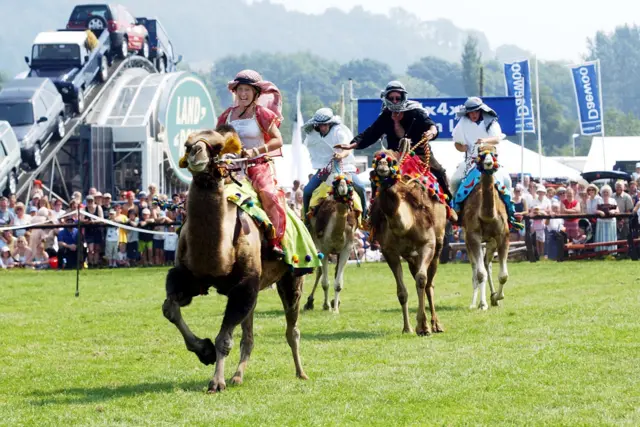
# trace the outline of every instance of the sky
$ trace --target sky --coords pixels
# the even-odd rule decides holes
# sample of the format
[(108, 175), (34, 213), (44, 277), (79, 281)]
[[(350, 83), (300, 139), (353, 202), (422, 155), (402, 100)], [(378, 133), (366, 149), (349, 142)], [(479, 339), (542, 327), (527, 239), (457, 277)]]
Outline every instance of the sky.
[(599, 29), (608, 32), (613, 31), (617, 25), (632, 24), (640, 20), (640, 2), (632, 0), (538, 0), (523, 2), (515, 0), (493, 0), (489, 1), (473, 0), (281, 0), (269, 0), (273, 3), (283, 4), (287, 9), (316, 14), (321, 13), (328, 8), (334, 7), (347, 11), (356, 6), (360, 5), (366, 10), (377, 13), (387, 13), (390, 8), (401, 7), (415, 14), (424, 21), (442, 18), (449, 19), (459, 28), (480, 30), (486, 34), (492, 49), (504, 44), (514, 44), (546, 60), (558, 60), (579, 61), (586, 50), (588, 37), (593, 37)]

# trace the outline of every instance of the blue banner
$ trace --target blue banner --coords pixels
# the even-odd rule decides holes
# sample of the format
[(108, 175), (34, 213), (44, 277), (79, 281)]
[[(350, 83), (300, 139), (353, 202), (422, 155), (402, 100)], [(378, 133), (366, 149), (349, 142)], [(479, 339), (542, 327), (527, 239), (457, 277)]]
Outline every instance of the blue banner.
[(582, 135), (592, 135), (602, 133), (602, 105), (600, 95), (600, 89), (599, 68), (596, 60), (579, 65), (571, 66), (573, 80), (578, 112), (578, 116)]
[[(448, 139), (452, 138), (452, 132), (457, 122), (456, 114), (463, 105), (467, 98), (422, 98), (413, 100), (421, 103), (428, 113), (431, 119), (435, 122), (439, 132), (438, 139)], [(503, 133), (507, 135), (515, 135), (516, 115), (515, 98), (511, 97), (486, 97), (482, 100), (497, 113), (499, 117), (499, 122)], [(381, 112), (382, 107), (382, 103), (381, 99), (358, 99), (358, 132), (362, 132), (374, 122)]]
[(532, 102), (531, 85), (529, 61), (527, 58), (526, 60), (509, 63), (504, 64), (506, 91), (507, 96), (511, 96), (516, 98), (516, 132), (521, 134), (522, 120), (524, 115), (524, 133), (535, 133), (534, 116)]

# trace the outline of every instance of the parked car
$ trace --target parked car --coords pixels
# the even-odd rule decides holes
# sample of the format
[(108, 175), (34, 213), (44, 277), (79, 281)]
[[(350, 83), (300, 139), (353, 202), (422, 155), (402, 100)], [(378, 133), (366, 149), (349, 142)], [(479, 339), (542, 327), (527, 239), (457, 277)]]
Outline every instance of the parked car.
[(52, 138), (61, 139), (65, 136), (65, 106), (61, 96), (50, 79), (46, 78), (29, 78), (18, 80), (7, 81), (0, 92), (0, 119), (9, 122), (19, 142), (22, 161), (26, 163), (33, 169), (41, 165), (41, 153)]
[(121, 58), (125, 58), (129, 52), (136, 52), (148, 59), (150, 53), (149, 42), (149, 38), (147, 30), (143, 25), (138, 24), (133, 16), (124, 6), (117, 4), (85, 4), (75, 6), (69, 18), (66, 29), (89, 29), (99, 34), (105, 29), (109, 31), (111, 39), (112, 52)]
[(109, 49), (109, 35), (106, 31), (96, 40), (89, 31), (60, 30), (39, 33), (33, 42), (31, 62), (26, 56), (25, 60), (31, 69), (27, 77), (46, 77), (51, 78), (61, 94), (65, 102), (72, 104), (78, 114), (83, 113), (85, 106), (85, 93), (94, 83), (96, 79), (100, 82), (105, 82), (108, 77), (109, 68), (107, 57)]
[(166, 31), (158, 19), (154, 18), (138, 17), (135, 20), (140, 24), (144, 25), (147, 30), (149, 37), (150, 54), (149, 59), (153, 61), (159, 73), (172, 72), (176, 71), (176, 66), (182, 59), (182, 54), (176, 58), (173, 45)]
[(17, 192), (18, 180), (18, 173), (21, 162), (20, 149), (19, 143), (13, 130), (9, 122), (5, 121), (0, 121), (0, 187), (4, 196), (8, 196)]

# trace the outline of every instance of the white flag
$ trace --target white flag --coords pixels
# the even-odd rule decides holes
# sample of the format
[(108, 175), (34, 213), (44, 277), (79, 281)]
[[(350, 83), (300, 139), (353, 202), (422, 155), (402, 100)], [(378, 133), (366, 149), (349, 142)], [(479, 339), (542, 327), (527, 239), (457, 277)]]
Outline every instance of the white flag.
[(293, 172), (292, 178), (298, 180), (302, 183), (304, 180), (302, 166), (302, 127), (304, 123), (301, 111), (301, 83), (299, 82), (296, 100), (296, 106), (297, 110), (296, 119), (293, 128), (292, 142)]

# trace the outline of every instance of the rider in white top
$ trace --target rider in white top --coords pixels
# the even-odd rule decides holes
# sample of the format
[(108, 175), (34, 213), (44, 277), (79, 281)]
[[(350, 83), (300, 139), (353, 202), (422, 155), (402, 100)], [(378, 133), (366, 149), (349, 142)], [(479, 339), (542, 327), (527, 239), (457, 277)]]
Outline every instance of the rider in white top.
[(314, 115), (302, 128), (307, 134), (304, 143), (307, 147), (311, 157), (312, 167), (317, 170), (304, 189), (303, 198), (303, 213), (306, 217), (313, 192), (326, 178), (323, 174), (324, 169), (332, 165), (332, 160), (342, 161), (342, 172), (349, 173), (356, 192), (360, 196), (363, 210), (363, 218), (366, 214), (366, 199), (364, 186), (356, 174), (355, 158), (352, 150), (344, 150), (339, 152), (334, 147), (338, 145), (347, 144), (353, 139), (353, 135), (349, 129), (341, 123), (340, 117), (334, 114), (330, 108), (320, 108)]
[[(491, 145), (496, 146), (505, 138), (497, 119), (497, 114), (478, 97), (470, 97), (458, 114), (460, 119), (453, 131), (453, 138), (457, 150), (465, 153), (465, 159), (458, 166), (451, 180), (451, 192), (455, 195), (462, 179), (475, 167), (475, 162), (480, 145)], [(505, 185), (510, 193), (512, 185), (511, 179), (504, 167), (500, 167), (493, 176)]]

